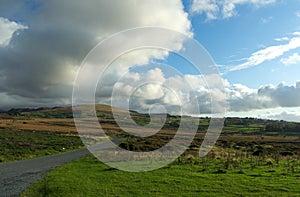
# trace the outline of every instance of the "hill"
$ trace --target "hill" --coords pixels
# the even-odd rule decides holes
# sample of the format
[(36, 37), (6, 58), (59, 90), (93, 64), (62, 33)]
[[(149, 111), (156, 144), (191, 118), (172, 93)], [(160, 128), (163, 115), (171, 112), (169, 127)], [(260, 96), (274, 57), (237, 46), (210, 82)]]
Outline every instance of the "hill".
[[(68, 188), (77, 188), (76, 192), (82, 191), (81, 186), (92, 193), (95, 189), (103, 194), (117, 195), (122, 193), (131, 196), (132, 194), (143, 195), (137, 191), (143, 186), (139, 183), (145, 183), (143, 191), (153, 187), (155, 194), (164, 196), (168, 193), (170, 188), (175, 188), (174, 192), (185, 192), (191, 196), (203, 190), (204, 195), (216, 194), (227, 195), (245, 193), (251, 195), (250, 189), (255, 188), (258, 193), (275, 195), (279, 192), (286, 192), (283, 194), (296, 194), (299, 188), (295, 183), (299, 181), (300, 167), (300, 124), (292, 122), (232, 117), (225, 120), (223, 131), (212, 151), (204, 158), (199, 158), (199, 149), (208, 127), (211, 118), (198, 118), (198, 131), (189, 149), (170, 165), (157, 171), (146, 173), (124, 173), (108, 167), (91, 156), (57, 169), (52, 172), (42, 181), (34, 185), (25, 196), (35, 196), (40, 193), (57, 195), (62, 194), (73, 194)], [(56, 108), (21, 109), (14, 109), (0, 115), (0, 162), (5, 162), (31, 158), (73, 150), (84, 146), (76, 130), (71, 107), (58, 107)], [(116, 123), (112, 114), (112, 107), (104, 105), (97, 105), (96, 109), (99, 122), (108, 136), (119, 136), (125, 139), (119, 146), (127, 150), (140, 152), (158, 149), (170, 141), (174, 137), (182, 119), (191, 117), (173, 116), (166, 114), (167, 118), (161, 130), (157, 133), (148, 137), (138, 137), (130, 135), (122, 130)], [(135, 122), (140, 125), (148, 125), (151, 116), (130, 110), (130, 115)], [(133, 129), (132, 124), (124, 117), (125, 129)], [(127, 111), (115, 108), (119, 113), (127, 113)], [(272, 188), (273, 193), (267, 192), (266, 188)], [(110, 186), (106, 187), (108, 182), (104, 180), (111, 180)], [(210, 187), (203, 188), (199, 182)], [(177, 188), (172, 184), (177, 181)], [(108, 191), (117, 191), (112, 194)], [(161, 113), (156, 115), (161, 118)], [(145, 128), (140, 132), (146, 132)], [(285, 182), (290, 186), (284, 186)], [(227, 188), (224, 193), (223, 187)], [(97, 183), (95, 186), (90, 183)], [(221, 186), (216, 188), (216, 184)]]
[[(257, 151), (267, 153), (276, 152), (284, 154), (286, 150), (290, 152), (286, 154), (300, 155), (300, 123), (295, 123), (283, 121), (279, 121), (250, 118), (226, 118), (222, 132), (216, 146), (222, 149), (231, 148), (250, 151), (251, 154)], [(13, 145), (19, 144), (24, 150), (30, 148), (31, 144), (23, 145), (19, 142), (14, 142), (16, 133), (29, 132), (36, 134), (33, 136), (48, 134), (58, 135), (63, 138), (73, 136), (80, 140), (74, 123), (72, 109), (71, 107), (54, 107), (56, 108), (20, 109), (12, 109), (5, 113), (0, 114), (0, 127), (3, 137), (1, 140), (9, 147)], [(180, 125), (181, 119), (187, 117), (173, 116), (166, 114), (167, 118), (161, 130), (157, 133), (148, 137), (138, 137), (130, 135), (122, 130), (115, 121), (112, 111), (112, 107), (105, 105), (96, 105), (96, 110), (99, 122), (107, 135), (112, 137), (117, 136), (127, 139), (119, 145), (126, 149), (136, 151), (150, 151), (158, 148), (171, 141)], [(203, 140), (210, 122), (210, 118), (193, 118), (198, 120), (198, 131), (189, 149), (185, 154), (192, 154), (197, 155), (200, 146)], [(139, 125), (147, 125), (150, 121), (150, 116), (147, 114), (141, 114), (134, 111), (130, 111), (130, 118), (126, 110), (115, 108), (113, 109), (120, 113), (126, 113), (126, 117), (122, 120), (125, 127), (129, 130), (136, 129), (128, 119), (131, 118)], [(146, 128), (136, 132), (147, 132)], [(156, 118), (160, 118), (161, 114), (156, 114)]]

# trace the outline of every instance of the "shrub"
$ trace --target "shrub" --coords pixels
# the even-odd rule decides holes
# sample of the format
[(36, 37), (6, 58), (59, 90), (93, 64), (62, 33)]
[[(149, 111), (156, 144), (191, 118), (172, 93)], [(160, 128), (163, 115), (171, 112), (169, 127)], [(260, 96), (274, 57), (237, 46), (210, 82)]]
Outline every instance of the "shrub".
[(293, 152), (288, 151), (287, 151), (280, 152), (280, 155), (285, 156), (293, 156), (294, 155)]

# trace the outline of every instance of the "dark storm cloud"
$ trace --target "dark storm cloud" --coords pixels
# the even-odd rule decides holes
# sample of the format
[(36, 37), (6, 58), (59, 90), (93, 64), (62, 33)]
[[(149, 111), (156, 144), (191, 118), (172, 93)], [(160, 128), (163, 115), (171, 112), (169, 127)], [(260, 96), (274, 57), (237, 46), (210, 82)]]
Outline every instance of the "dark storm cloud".
[[(73, 82), (76, 75), (76, 70), (87, 53), (104, 38), (112, 34), (125, 29), (141, 26), (149, 26), (153, 25), (164, 26), (185, 32), (190, 30), (190, 24), (184, 12), (181, 1), (163, 2), (155, 0), (149, 1), (137, 1), (133, 0), (125, 1), (115, 0), (109, 1), (89, 0), (85, 1), (75, 0), (53, 0), (49, 1), (33, 0), (26, 1), (12, 0), (2, 0), (0, 3), (0, 17), (19, 23), (27, 27), (27, 29), (17, 30), (13, 35), (8, 46), (0, 46), (0, 92), (2, 95), (2, 103), (0, 103), (0, 108), (9, 104), (22, 103), (25, 105), (38, 105), (49, 102), (49, 104), (54, 105), (62, 99), (68, 99), (70, 103)], [(159, 21), (152, 20), (153, 17), (160, 18)]]

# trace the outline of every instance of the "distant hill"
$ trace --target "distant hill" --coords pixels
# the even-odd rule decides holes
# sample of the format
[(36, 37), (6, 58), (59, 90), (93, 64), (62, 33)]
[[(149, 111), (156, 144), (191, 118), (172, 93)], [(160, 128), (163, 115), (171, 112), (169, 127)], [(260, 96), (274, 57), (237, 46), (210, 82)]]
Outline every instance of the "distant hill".
[(40, 108), (13, 108), (7, 111), (3, 111), (2, 113), (4, 113), (15, 116), (16, 115), (20, 115), (25, 112), (34, 112), (41, 111), (45, 110), (56, 109), (56, 107), (52, 108), (48, 108), (42, 107)]
[[(0, 118), (15, 116), (27, 116), (35, 118), (73, 118), (72, 106), (65, 107), (55, 107), (49, 108), (45, 107), (35, 108), (13, 108), (5, 112), (0, 112)], [(280, 120), (272, 120), (253, 118), (227, 117), (224, 123), (224, 127), (231, 125), (248, 125), (252, 124), (269, 125), (270, 130), (286, 127), (284, 125), (290, 124), (300, 125), (300, 123), (290, 123), (286, 121)], [(107, 116), (112, 116), (112, 108), (115, 112), (124, 113), (129, 112), (123, 109), (101, 104), (95, 105), (98, 117)], [(129, 110), (130, 116), (138, 116), (149, 117), (149, 114), (142, 114), (136, 111)], [(157, 116), (166, 116), (168, 118), (180, 118), (180, 116), (174, 116), (169, 114), (151, 114)], [(200, 119), (209, 119), (208, 117)], [(187, 115), (182, 117), (188, 117)]]
[[(16, 116), (26, 116), (40, 118), (73, 118), (73, 113), (72, 108), (73, 107), (70, 106), (66, 107), (55, 107), (49, 108), (45, 107), (37, 108), (13, 108), (5, 112), (0, 113), (3, 115)], [(112, 112), (112, 107), (107, 105), (97, 104), (96, 106), (95, 104), (97, 114), (111, 114)], [(114, 111), (119, 112), (126, 112), (126, 110), (125, 110), (113, 107)], [(131, 113), (138, 113), (133, 111), (132, 111)]]

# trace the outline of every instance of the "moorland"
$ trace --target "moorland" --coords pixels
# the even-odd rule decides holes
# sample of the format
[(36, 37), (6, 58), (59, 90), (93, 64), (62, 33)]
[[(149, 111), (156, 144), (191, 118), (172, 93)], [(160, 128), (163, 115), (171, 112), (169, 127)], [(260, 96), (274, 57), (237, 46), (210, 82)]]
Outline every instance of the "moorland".
[[(198, 131), (189, 149), (171, 164), (161, 169), (149, 172), (136, 173), (120, 171), (105, 165), (91, 155), (57, 168), (52, 171), (41, 180), (35, 183), (21, 195), (26, 196), (137, 196), (214, 196), (218, 195), (231, 196), (296, 196), (300, 194), (300, 123), (282, 121), (232, 117), (225, 120), (223, 131), (212, 151), (204, 159), (198, 156), (199, 149), (209, 125), (210, 117), (199, 118)], [(62, 108), (14, 109), (0, 114), (0, 163), (27, 159), (79, 149), (85, 147), (76, 131), (71, 106)], [(110, 106), (97, 105), (96, 110), (99, 121), (106, 134), (112, 137), (117, 136), (126, 139), (118, 145), (125, 149), (133, 151), (150, 151), (161, 147), (173, 138), (179, 126), (182, 117), (178, 116), (167, 115), (167, 119), (162, 129), (155, 135), (148, 137), (137, 137), (131, 136), (124, 132), (117, 125), (112, 114)], [(138, 125), (147, 125), (150, 120), (149, 115), (131, 111), (130, 116)]]

